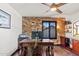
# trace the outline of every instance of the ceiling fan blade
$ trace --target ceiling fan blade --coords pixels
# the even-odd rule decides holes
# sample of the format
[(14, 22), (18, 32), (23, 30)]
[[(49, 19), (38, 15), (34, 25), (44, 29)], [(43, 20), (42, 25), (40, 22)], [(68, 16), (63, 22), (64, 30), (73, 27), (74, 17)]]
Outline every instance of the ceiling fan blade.
[(45, 3), (40, 3), (47, 6), (49, 6), (49, 5)]
[(55, 2), (54, 4), (53, 2), (50, 7), (51, 7), (51, 8), (56, 6)]
[(58, 7), (62, 6), (68, 3), (60, 3), (55, 5), (59, 6)]
[(56, 11), (61, 14), (62, 13), (63, 13), (61, 10), (57, 9)]

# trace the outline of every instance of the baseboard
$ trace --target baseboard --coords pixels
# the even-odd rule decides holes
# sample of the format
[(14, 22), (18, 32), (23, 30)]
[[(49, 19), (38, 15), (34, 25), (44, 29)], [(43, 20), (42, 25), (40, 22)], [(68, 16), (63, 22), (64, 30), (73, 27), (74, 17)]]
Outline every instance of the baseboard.
[(12, 56), (14, 56), (16, 52), (20, 51), (18, 50), (20, 49), (16, 49), (11, 55)]

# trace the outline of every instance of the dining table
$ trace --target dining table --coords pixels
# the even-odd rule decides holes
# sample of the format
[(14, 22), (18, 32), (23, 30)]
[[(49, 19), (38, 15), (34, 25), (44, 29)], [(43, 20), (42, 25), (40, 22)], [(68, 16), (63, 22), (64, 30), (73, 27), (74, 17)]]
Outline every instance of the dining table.
[(38, 41), (25, 39), (18, 42), (19, 55), (22, 56), (53, 56), (54, 54), (53, 50), (54, 46), (54, 42), (46, 42), (40, 41), (36, 40)]

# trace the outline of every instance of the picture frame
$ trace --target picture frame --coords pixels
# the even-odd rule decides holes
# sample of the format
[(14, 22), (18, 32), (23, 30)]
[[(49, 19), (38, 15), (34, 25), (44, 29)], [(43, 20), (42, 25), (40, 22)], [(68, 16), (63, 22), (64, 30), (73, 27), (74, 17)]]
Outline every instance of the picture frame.
[(4, 11), (0, 9), (0, 28), (4, 28), (9, 29), (11, 28), (11, 15)]

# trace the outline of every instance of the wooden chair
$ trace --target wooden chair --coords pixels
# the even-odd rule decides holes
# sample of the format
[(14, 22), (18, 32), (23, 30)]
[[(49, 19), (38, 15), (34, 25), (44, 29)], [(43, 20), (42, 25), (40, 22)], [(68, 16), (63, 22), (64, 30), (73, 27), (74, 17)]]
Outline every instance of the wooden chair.
[(52, 46), (48, 46), (48, 48), (46, 50), (46, 56), (54, 56), (53, 47)]
[(18, 50), (19, 49), (18, 55), (19, 53), (19, 56), (27, 56), (28, 50), (28, 48), (27, 47), (23, 47), (19, 46)]
[(42, 56), (42, 46), (35, 46), (37, 47), (33, 48), (32, 52), (32, 56)]

